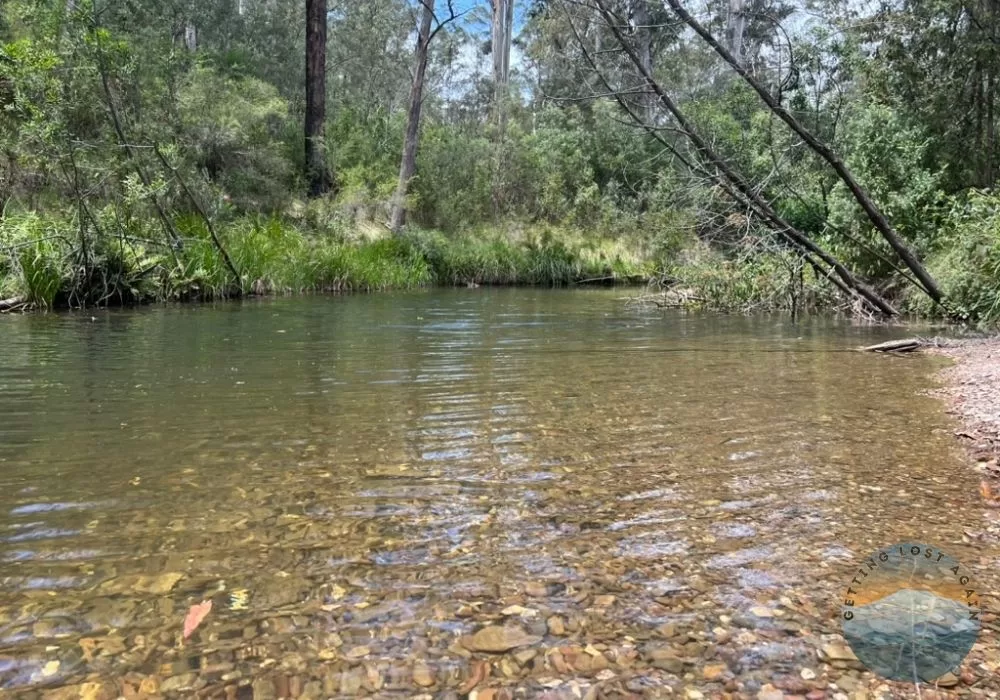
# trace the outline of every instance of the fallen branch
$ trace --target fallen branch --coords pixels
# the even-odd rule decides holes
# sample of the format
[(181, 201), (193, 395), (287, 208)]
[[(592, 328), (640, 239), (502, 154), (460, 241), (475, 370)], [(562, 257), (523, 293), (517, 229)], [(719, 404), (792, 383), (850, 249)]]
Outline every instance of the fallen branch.
[(893, 353), (908, 353), (918, 350), (927, 344), (921, 339), (917, 338), (907, 338), (909, 339), (894, 340), (881, 343), (860, 348), (860, 350), (870, 352)]
[(19, 310), (27, 306), (27, 301), (21, 297), (14, 297), (0, 300), (0, 313), (2, 313)]

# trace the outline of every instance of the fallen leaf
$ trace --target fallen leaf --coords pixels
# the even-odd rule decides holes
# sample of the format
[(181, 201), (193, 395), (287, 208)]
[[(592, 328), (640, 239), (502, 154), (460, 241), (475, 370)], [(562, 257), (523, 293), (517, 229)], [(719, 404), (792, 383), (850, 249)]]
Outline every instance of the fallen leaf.
[(206, 600), (199, 604), (191, 606), (184, 621), (183, 638), (187, 639), (197, 628), (209, 613), (212, 608), (212, 600)]

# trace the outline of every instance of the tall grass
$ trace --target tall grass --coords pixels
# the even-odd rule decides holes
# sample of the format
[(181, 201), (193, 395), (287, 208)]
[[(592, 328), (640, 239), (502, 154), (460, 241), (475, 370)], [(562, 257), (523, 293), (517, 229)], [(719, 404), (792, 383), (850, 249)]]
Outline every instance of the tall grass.
[(547, 230), (538, 236), (528, 235), (519, 240), (507, 234), (478, 232), (459, 237), (448, 237), (434, 232), (417, 232), (412, 239), (432, 267), (439, 285), (532, 285), (559, 286), (587, 280), (626, 281), (650, 276), (654, 266), (649, 262), (628, 254), (605, 241), (603, 246), (588, 242), (565, 239)]
[(449, 237), (437, 232), (411, 230), (399, 237), (363, 235), (348, 237), (341, 231), (305, 229), (281, 219), (243, 218), (217, 225), (219, 236), (240, 276), (236, 280), (219, 253), (203, 221), (184, 216), (175, 223), (183, 241), (179, 249), (155, 244), (148, 225), (135, 235), (124, 229), (120, 238), (104, 239), (89, 232), (87, 270), (80, 271), (78, 230), (72, 218), (44, 218), (32, 213), (8, 216), (0, 222), (0, 289), (40, 307), (71, 303), (143, 302), (169, 300), (212, 299), (251, 294), (286, 294), (310, 290), (366, 292), (436, 285), (565, 285), (585, 280), (617, 280), (649, 275), (652, 269), (618, 242), (593, 242), (561, 232), (517, 235), (484, 231)]

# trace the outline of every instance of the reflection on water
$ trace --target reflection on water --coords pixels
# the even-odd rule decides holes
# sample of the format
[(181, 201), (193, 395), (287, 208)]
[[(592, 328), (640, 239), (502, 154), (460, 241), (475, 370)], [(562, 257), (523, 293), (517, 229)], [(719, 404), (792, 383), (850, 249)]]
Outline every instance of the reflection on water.
[[(861, 343), (884, 340), (882, 332), (829, 322), (653, 313), (623, 309), (620, 292), (460, 291), (375, 296), (303, 298), (218, 306), (0, 318), (0, 572), (0, 684), (26, 693), (68, 686), (184, 697), (200, 688), (207, 696), (272, 697), (459, 689), (483, 651), (467, 637), (488, 623), (512, 625), (541, 640), (496, 657), (487, 684), (540, 689), (567, 679), (640, 693), (658, 685), (760, 683), (817, 663), (810, 639), (836, 630), (840, 591), (858, 559), (877, 547), (918, 536), (990, 576), (996, 552), (961, 545), (962, 531), (980, 519), (973, 476), (954, 452), (939, 405), (920, 395), (934, 361), (843, 352)], [(194, 637), (182, 644), (179, 630), (188, 607), (207, 598), (215, 607)], [(707, 664), (726, 667), (716, 678), (684, 675)]]

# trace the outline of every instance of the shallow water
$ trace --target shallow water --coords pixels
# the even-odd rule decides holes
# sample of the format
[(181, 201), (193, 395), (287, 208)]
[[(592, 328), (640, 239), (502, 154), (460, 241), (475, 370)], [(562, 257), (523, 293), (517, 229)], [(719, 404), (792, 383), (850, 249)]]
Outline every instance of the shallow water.
[[(701, 315), (625, 308), (622, 291), (458, 290), (392, 295), (282, 299), (223, 305), (0, 318), (0, 686), (25, 697), (61, 687), (66, 697), (160, 694), (172, 697), (314, 697), (456, 692), (482, 658), (493, 661), (485, 684), (535, 692), (656, 694), (664, 685), (754, 693), (763, 683), (797, 678), (805, 666), (834, 679), (815, 654), (825, 634), (838, 633), (843, 589), (872, 550), (913, 540), (939, 547), (974, 570), (981, 595), (997, 589), (997, 550), (965, 535), (984, 527), (975, 474), (958, 453), (942, 405), (923, 394), (939, 361), (922, 357), (886, 357), (848, 351), (901, 333), (831, 321)], [(532, 638), (504, 655), (486, 655), (464, 636), (504, 620)], [(180, 639), (188, 606), (209, 598), (214, 608), (190, 640)], [(659, 648), (674, 650), (684, 663), (654, 662)], [(722, 664), (720, 676), (701, 671)]]

